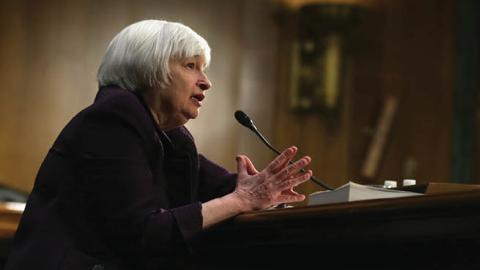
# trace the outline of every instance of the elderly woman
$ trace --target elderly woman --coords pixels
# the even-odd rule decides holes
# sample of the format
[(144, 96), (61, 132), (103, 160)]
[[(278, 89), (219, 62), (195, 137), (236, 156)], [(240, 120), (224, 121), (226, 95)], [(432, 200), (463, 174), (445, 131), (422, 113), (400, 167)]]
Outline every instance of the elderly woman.
[(263, 170), (258, 172), (248, 158), (242, 155), (237, 156), (237, 174), (232, 174), (198, 154), (191, 135), (183, 125), (188, 121), (197, 117), (207, 90), (211, 88), (211, 83), (204, 72), (210, 61), (210, 48), (204, 39), (188, 27), (179, 23), (155, 20), (144, 20), (126, 27), (111, 41), (98, 72), (99, 91), (93, 104), (74, 117), (63, 130), (49, 151), (40, 169), (15, 238), (15, 242), (6, 266), (9, 270), (100, 269), (174, 269), (173, 262), (169, 258), (188, 253), (193, 249), (192, 242), (206, 228), (243, 212), (272, 207), (278, 204), (304, 200), (305, 196), (293, 191), (293, 187), (309, 179), (312, 171), (300, 172), (309, 163), (311, 158), (305, 157), (290, 163), (297, 150), (294, 146), (286, 149)]

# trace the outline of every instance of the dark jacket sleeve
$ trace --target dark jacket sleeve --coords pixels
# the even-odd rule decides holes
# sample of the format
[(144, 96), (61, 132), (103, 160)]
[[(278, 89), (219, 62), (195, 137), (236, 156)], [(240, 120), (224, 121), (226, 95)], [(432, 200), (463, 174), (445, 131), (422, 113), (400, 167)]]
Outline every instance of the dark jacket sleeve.
[[(148, 256), (160, 253), (165, 254), (184, 250), (193, 236), (202, 229), (201, 203), (194, 203), (169, 210), (165, 190), (166, 180), (159, 166), (154, 173), (152, 168), (159, 165), (151, 161), (162, 161), (162, 143), (155, 139), (155, 133), (145, 116), (145, 112), (137, 100), (121, 97), (86, 112), (76, 143), (78, 147), (79, 188), (82, 192), (86, 207), (110, 245), (120, 253), (130, 256)], [(151, 155), (159, 155), (156, 159)]]
[[(229, 172), (229, 171), (200, 154), (196, 154), (196, 149), (190, 150), (190, 152), (194, 151), (198, 158), (198, 176), (199, 180), (198, 191), (198, 198), (201, 202), (205, 202), (232, 192), (235, 189), (237, 180), (237, 174)], [(195, 148), (194, 143), (194, 139), (190, 132), (186, 127), (183, 126), (175, 130), (168, 132), (169, 136), (183, 142), (184, 146), (192, 146), (189, 148)]]
[(224, 195), (233, 192), (236, 186), (237, 178), (237, 173), (231, 173), (224, 168), (218, 165), (200, 154), (199, 157), (199, 174), (200, 182), (199, 197), (202, 202), (204, 202)]

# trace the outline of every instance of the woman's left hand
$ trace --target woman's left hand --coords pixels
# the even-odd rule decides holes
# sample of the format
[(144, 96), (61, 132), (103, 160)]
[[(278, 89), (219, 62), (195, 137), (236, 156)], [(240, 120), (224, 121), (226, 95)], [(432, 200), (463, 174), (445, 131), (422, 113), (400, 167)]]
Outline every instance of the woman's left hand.
[(311, 162), (311, 158), (306, 156), (297, 161), (292, 164), (289, 163), (297, 152), (297, 147), (290, 147), (284, 151), (278, 156), (263, 170), (259, 172), (254, 166), (248, 157), (241, 155), (237, 157), (238, 182), (234, 192), (238, 197), (241, 203), (243, 211), (248, 211), (267, 208), (282, 203), (298, 202), (304, 200), (305, 196), (294, 191), (294, 187), (308, 180), (313, 173), (309, 170), (305, 172), (300, 171)]

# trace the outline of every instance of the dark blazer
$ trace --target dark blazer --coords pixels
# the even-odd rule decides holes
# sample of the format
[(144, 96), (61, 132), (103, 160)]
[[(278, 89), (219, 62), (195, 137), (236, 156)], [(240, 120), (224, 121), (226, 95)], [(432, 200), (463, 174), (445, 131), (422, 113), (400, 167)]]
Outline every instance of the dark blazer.
[(70, 270), (149, 269), (175, 269), (175, 259), (195, 250), (194, 242), (202, 228), (201, 203), (233, 191), (236, 183), (236, 176), (198, 154), (191, 135), (184, 126), (165, 133), (159, 130), (143, 100), (132, 92), (116, 87), (107, 87), (100, 90), (93, 104), (74, 117), (62, 131), (49, 151), (39, 171), (15, 237), (14, 245), (7, 262), (6, 270), (47, 270), (66, 269)]

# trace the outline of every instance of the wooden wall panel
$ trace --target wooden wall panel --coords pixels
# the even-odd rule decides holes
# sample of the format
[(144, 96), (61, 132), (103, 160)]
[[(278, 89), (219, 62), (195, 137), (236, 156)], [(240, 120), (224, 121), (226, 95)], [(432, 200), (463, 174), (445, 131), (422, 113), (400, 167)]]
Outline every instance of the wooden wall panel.
[[(393, 94), (399, 98), (399, 109), (394, 128), (390, 137), (390, 145), (386, 150), (383, 165), (378, 175), (378, 180), (389, 178), (400, 180), (406, 177), (414, 177), (420, 182), (440, 182), (449, 181), (452, 139), (453, 73), (454, 75), (453, 60), (454, 55), (453, 40), (454, 14), (455, 8), (454, 1), (390, 1), (391, 5), (387, 7), (387, 18), (384, 31), (384, 56), (382, 64), (383, 84), (382, 90), (383, 94)], [(409, 173), (407, 167), (410, 159), (415, 165)]]
[[(208, 38), (214, 51), (210, 76), (214, 81), (214, 87), (200, 118), (190, 125), (198, 140), (199, 148), (217, 161), (234, 170), (233, 156), (241, 151), (256, 159), (260, 165), (265, 165), (270, 157), (263, 147), (241, 146), (253, 142), (251, 134), (234, 122), (232, 115), (235, 109), (244, 106), (255, 112), (253, 116), (279, 149), (294, 145), (301, 147), (299, 155), (308, 154), (313, 157), (312, 169), (317, 177), (337, 187), (349, 180), (371, 183), (388, 178), (403, 178), (405, 161), (413, 157), (417, 165), (415, 176), (420, 181), (448, 181), (451, 150), (451, 115), (454, 1), (373, 0), (367, 1), (368, 15), (356, 31), (355, 40), (351, 45), (342, 110), (337, 130), (332, 132), (321, 117), (314, 115), (295, 115), (288, 110), (289, 58), (293, 30), (287, 16), (276, 16), (284, 22), (276, 26), (281, 32), (277, 37), (279, 65), (272, 56), (277, 46), (253, 41), (243, 42), (244, 38), (259, 39), (258, 33), (251, 31), (252, 23), (242, 21), (246, 14), (256, 14), (254, 18), (274, 43), (276, 29), (268, 17), (272, 11), (264, 5), (259, 10), (253, 2), (233, 1), (210, 0), (199, 3), (195, 1), (108, 0), (94, 1), (23, 0), (4, 2), (0, 11), (0, 86), (0, 181), (27, 191), (31, 188), (34, 176), (46, 152), (62, 127), (73, 115), (91, 102), (96, 92), (95, 72), (107, 43), (125, 25), (136, 20), (151, 17), (183, 21)], [(380, 171), (375, 179), (361, 179), (360, 171), (383, 100), (388, 93), (399, 96), (399, 112), (386, 147)], [(274, 101), (262, 102), (268, 95), (262, 95), (263, 99), (255, 99), (254, 93), (266, 87)], [(267, 61), (260, 69), (259, 63), (250, 59), (243, 62), (252, 67), (242, 66), (242, 57), (257, 57), (259, 54)], [(299, 186), (299, 191), (306, 193), (319, 189), (313, 183)], [(255, 73), (271, 74), (272, 69), (277, 69), (277, 76), (260, 76)], [(213, 118), (216, 128), (208, 128)], [(211, 147), (214, 142), (225, 147)], [(242, 49), (244, 44), (249, 44), (247, 50)], [(268, 124), (273, 114), (273, 124)]]
[[(282, 90), (277, 111), (277, 144), (282, 145), (296, 144), (300, 147), (302, 153), (311, 155), (313, 159), (312, 165), (315, 175), (334, 186), (339, 186), (350, 180), (368, 184), (380, 184), (386, 179), (402, 180), (406, 176), (417, 178), (417, 182), (449, 182), (450, 172), (452, 122), (453, 64), (454, 50), (453, 46), (455, 1), (450, 0), (434, 1), (374, 0), (368, 2), (366, 15), (362, 21), (355, 29), (352, 41), (349, 45), (349, 62), (339, 128), (332, 133), (327, 130), (325, 120), (318, 115), (297, 115), (288, 110), (289, 61), (284, 60), (279, 72)], [(385, 147), (378, 172), (373, 178), (366, 178), (361, 175), (361, 169), (374, 133), (384, 99), (388, 94), (398, 98), (399, 104), (398, 111)], [(285, 38), (293, 31), (286, 26), (292, 23), (285, 22), (281, 43), (290, 42), (293, 37)], [(301, 192), (308, 193), (321, 189), (310, 183), (298, 188)], [(282, 55), (286, 55), (291, 48), (286, 44), (282, 46)], [(416, 167), (408, 172), (405, 167), (412, 163)]]
[[(279, 148), (283, 148), (294, 145), (300, 148), (296, 158), (299, 158), (304, 155), (308, 155), (312, 157), (312, 162), (309, 168), (313, 170), (315, 176), (331, 186), (336, 187), (346, 179), (348, 173), (346, 170), (348, 157), (347, 153), (348, 143), (347, 139), (348, 121), (349, 114), (345, 112), (350, 110), (347, 106), (343, 106), (337, 126), (337, 130), (330, 130), (327, 124), (322, 117), (317, 114), (311, 114), (293, 113), (289, 108), (289, 88), (291, 75), (290, 74), (292, 42), (294, 42), (296, 29), (295, 30), (294, 15), (288, 10), (280, 12), (278, 16), (279, 26), (282, 30), (279, 41), (280, 51), (280, 60), (278, 85), (279, 93), (278, 93), (276, 110), (275, 143)], [(316, 190), (322, 189), (312, 182), (308, 182), (297, 187), (296, 190), (301, 193), (307, 194)]]
[[(214, 87), (209, 91), (199, 118), (187, 124), (195, 137), (199, 150), (215, 161), (231, 170), (235, 170), (235, 155), (245, 150), (243, 138), (252, 138), (252, 133), (240, 127), (233, 117), (233, 113), (240, 105), (245, 104), (252, 108), (263, 108), (252, 113), (259, 123), (271, 123), (271, 106), (251, 94), (251, 90), (245, 91), (246, 87), (271, 95), (274, 76), (259, 76), (246, 72), (240, 76), (240, 70), (250, 71), (245, 65), (257, 65), (242, 59), (243, 56), (262, 54), (262, 72), (274, 75), (276, 57), (274, 44), (259, 42), (255, 39), (263, 31), (275, 37), (276, 29), (270, 16), (270, 4), (266, 1), (257, 2), (212, 0), (205, 1), (187, 0), (165, 1), (141, 0), (87, 0), (83, 1), (69, 0), (22, 0), (18, 1), (3, 1), (0, 8), (0, 130), (0, 183), (29, 192), (37, 171), (49, 148), (64, 125), (78, 112), (92, 102), (97, 91), (96, 72), (102, 56), (110, 40), (124, 27), (132, 22), (144, 19), (164, 19), (183, 22), (208, 40), (212, 49), (212, 61), (208, 73)], [(249, 147), (246, 153), (261, 165), (267, 163), (271, 156), (266, 149), (259, 147)], [(253, 14), (247, 23), (241, 14)], [(272, 127), (265, 125), (264, 132), (272, 134)], [(247, 28), (255, 27), (255, 24), (262, 24), (252, 32)], [(242, 42), (250, 45), (244, 50)]]

